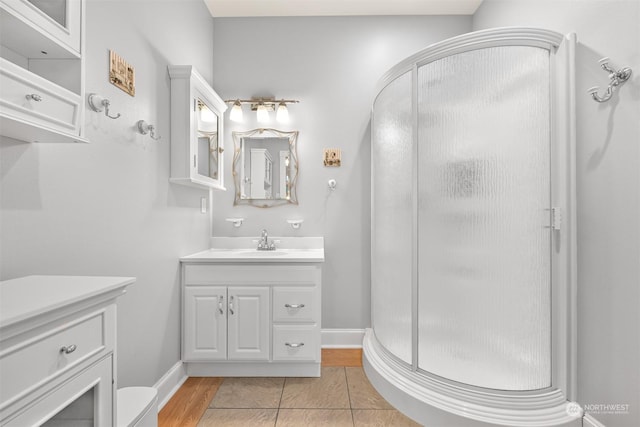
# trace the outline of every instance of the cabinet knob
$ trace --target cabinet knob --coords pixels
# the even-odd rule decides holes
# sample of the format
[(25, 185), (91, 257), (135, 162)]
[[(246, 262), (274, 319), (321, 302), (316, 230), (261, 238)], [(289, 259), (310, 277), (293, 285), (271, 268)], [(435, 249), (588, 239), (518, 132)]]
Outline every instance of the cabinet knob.
[(61, 347), (60, 352), (61, 353), (69, 354), (74, 352), (77, 348), (77, 346), (73, 344), (74, 345), (65, 346)]
[(26, 99), (31, 100), (38, 102), (41, 102), (43, 97), (37, 94), (27, 94), (26, 97)]
[(286, 308), (296, 309), (300, 308), (304, 308), (305, 306), (305, 304), (288, 304), (288, 303), (284, 305)]
[(285, 345), (291, 348), (299, 348), (303, 346), (304, 346), (304, 344), (303, 342), (299, 343), (290, 343), (286, 342)]

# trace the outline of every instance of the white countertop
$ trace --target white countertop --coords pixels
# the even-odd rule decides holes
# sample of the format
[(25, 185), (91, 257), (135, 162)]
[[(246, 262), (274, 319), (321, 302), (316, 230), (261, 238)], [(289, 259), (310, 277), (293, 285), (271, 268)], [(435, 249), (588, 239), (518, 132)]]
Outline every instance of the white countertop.
[(29, 276), (0, 282), (0, 327), (5, 327), (29, 318), (47, 313), (68, 305), (72, 304), (114, 291), (134, 283), (136, 278), (128, 277), (76, 276)]
[(269, 238), (269, 242), (274, 241), (276, 246), (276, 250), (266, 250), (260, 251), (256, 249), (258, 238), (252, 237), (212, 237), (211, 242), (211, 248), (179, 259), (183, 262), (200, 263), (223, 262), (256, 263), (324, 263), (324, 241), (322, 237), (277, 237)]

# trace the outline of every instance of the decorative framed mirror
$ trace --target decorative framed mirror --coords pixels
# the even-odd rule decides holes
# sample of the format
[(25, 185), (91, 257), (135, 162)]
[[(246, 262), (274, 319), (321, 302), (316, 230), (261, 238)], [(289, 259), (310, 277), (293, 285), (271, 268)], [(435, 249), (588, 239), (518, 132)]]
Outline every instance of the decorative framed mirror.
[(296, 190), (299, 168), (296, 146), (299, 131), (281, 131), (273, 129), (260, 128), (244, 132), (232, 131), (234, 143), (233, 175), (235, 187), (235, 196), (234, 205), (247, 204), (263, 208), (286, 204), (298, 204)]

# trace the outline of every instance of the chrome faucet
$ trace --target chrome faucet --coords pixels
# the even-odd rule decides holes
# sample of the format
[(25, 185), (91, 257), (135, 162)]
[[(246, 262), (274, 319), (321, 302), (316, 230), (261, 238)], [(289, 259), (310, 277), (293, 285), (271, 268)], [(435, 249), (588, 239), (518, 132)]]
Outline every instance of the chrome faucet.
[(276, 249), (275, 244), (272, 240), (270, 244), (269, 242), (268, 235), (266, 228), (262, 230), (261, 238), (258, 244), (257, 249), (258, 250), (274, 250)]

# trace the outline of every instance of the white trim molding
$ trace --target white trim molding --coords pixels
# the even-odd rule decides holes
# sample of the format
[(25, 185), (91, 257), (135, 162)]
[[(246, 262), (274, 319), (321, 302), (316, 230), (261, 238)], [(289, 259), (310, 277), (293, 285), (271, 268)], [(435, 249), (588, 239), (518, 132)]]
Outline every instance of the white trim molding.
[(154, 385), (158, 393), (158, 413), (162, 409), (188, 378), (185, 367), (182, 361), (179, 361), (169, 369)]
[(321, 347), (326, 349), (331, 348), (341, 348), (345, 349), (352, 348), (362, 348), (365, 331), (364, 329), (321, 329)]

